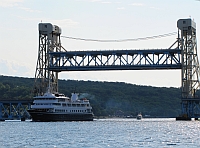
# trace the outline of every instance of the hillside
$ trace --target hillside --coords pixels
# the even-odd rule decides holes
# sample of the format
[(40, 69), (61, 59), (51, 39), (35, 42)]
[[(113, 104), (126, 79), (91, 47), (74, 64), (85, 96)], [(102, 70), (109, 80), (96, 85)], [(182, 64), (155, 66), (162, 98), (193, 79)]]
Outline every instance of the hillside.
[[(100, 116), (117, 115), (115, 116), (124, 115), (131, 115), (135, 116), (140, 111), (143, 115), (160, 116), (172, 116), (174, 117), (179, 115), (181, 110), (180, 101), (181, 103), (181, 90), (178, 88), (166, 88), (146, 86), (142, 86), (130, 84), (119, 82), (103, 82), (85, 81), (63, 80), (59, 80), (59, 92), (63, 93), (68, 96), (71, 96), (71, 92), (74, 92), (76, 89), (76, 92), (80, 93), (80, 97), (87, 97), (90, 101), (93, 108), (93, 111), (96, 116)], [(31, 93), (32, 87), (35, 79), (31, 78), (11, 77), (7, 76), (0, 76), (0, 91), (1, 95), (0, 98), (1, 100), (12, 99), (28, 99), (32, 98)]]

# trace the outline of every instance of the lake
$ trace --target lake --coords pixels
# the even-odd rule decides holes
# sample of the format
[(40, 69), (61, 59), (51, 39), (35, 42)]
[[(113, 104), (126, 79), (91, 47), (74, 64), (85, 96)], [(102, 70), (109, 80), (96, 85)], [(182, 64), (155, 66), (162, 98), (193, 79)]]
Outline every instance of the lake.
[(23, 122), (19, 121), (10, 121), (0, 122), (0, 134), (1, 132), (0, 141), (0, 148), (41, 148), (68, 148), (66, 147), (75, 148), (97, 148), (112, 147), (118, 148), (125, 147), (123, 148), (140, 147), (159, 147), (163, 148), (174, 147), (186, 148), (191, 147), (200, 147), (200, 121), (177, 121), (173, 118), (167, 118), (165, 119), (157, 118), (137, 120), (133, 118), (126, 119), (124, 118), (118, 118), (112, 119), (95, 119), (94, 121), (86, 122), (33, 122), (27, 121)]

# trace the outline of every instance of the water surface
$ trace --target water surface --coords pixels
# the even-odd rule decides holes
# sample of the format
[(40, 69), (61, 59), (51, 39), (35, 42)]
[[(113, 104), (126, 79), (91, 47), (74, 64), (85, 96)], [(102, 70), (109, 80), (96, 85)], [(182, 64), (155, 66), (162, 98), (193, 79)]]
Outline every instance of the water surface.
[(0, 147), (4, 148), (19, 148), (23, 147), (32, 148), (38, 148), (42, 147), (53, 148), (55, 147), (60, 148), (64, 148), (68, 147), (77, 148), (83, 147), (88, 148), (96, 148), (113, 147), (117, 148), (124, 147), (128, 148), (135, 147), (163, 147), (161, 148), (170, 147), (200, 147), (200, 121), (175, 121), (175, 119), (160, 119), (144, 119), (140, 120), (132, 119), (96, 119), (95, 121), (85, 122), (33, 122), (27, 121), (23, 122), (19, 121), (10, 121), (0, 122), (0, 130), (1, 134), (0, 139)]

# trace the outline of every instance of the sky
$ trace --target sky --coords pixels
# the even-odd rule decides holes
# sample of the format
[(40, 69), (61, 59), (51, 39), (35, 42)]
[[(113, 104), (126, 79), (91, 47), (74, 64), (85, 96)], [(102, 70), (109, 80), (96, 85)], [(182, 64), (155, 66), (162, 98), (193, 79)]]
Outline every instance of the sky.
[[(42, 22), (57, 25), (63, 30), (61, 35), (88, 39), (101, 39), (105, 40), (122, 39), (130, 39), (153, 36), (175, 32), (178, 32), (177, 25), (178, 19), (193, 18), (197, 25), (197, 44), (199, 43), (200, 29), (200, 15), (199, 11), (200, 5), (200, 1), (194, 0), (108, 0), (35, 0), (0, 0), (0, 71), (0, 75), (23, 77), (34, 78), (36, 66), (39, 43), (39, 39), (38, 24)], [(160, 87), (181, 87), (181, 70), (149, 70), (137, 71), (131, 70), (129, 71), (113, 71), (63, 72), (59, 73), (59, 79), (82, 80), (118, 82), (124, 82), (139, 85), (144, 85)], [(142, 41), (138, 41), (114, 43), (108, 43), (90, 42), (61, 38), (62, 46), (69, 51), (90, 50), (104, 50), (149, 49), (162, 49), (169, 48), (176, 40), (177, 34), (169, 37)]]

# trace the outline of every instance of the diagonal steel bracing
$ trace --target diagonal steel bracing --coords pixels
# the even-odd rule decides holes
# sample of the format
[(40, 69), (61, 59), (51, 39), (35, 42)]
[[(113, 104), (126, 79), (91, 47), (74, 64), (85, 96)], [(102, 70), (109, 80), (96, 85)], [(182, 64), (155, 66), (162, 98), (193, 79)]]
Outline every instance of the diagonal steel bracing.
[(153, 49), (151, 50), (117, 50), (107, 51), (109, 50), (101, 51), (80, 51), (58, 52), (53, 52), (49, 53), (50, 55), (50, 63), (49, 70), (52, 71), (58, 71), (56, 72), (65, 71), (80, 71), (113, 70), (139, 70), (162, 69), (181, 69), (181, 50), (179, 49)]
[(6, 100), (2, 101), (1, 99), (0, 104), (0, 120), (6, 120), (21, 119), (23, 118), (28, 119), (26, 118), (30, 119), (30, 116), (27, 110), (31, 108), (30, 107), (32, 102), (32, 100)]

